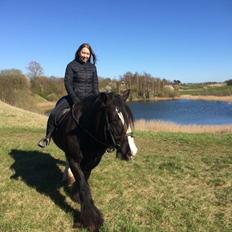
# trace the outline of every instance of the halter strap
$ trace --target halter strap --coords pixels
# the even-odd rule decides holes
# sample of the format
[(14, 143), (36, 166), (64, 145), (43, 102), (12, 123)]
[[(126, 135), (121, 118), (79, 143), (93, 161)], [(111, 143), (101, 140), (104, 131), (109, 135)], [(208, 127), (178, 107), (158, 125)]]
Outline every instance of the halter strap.
[(111, 139), (115, 148), (118, 149), (120, 148), (120, 144), (117, 143), (113, 135), (111, 126), (109, 122), (109, 118), (107, 113), (106, 116), (106, 120), (107, 124), (106, 125)]

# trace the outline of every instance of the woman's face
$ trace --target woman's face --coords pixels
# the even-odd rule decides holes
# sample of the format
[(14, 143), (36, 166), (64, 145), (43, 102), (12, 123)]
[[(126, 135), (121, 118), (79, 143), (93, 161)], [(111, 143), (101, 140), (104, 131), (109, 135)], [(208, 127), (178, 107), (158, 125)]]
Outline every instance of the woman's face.
[(81, 49), (79, 56), (80, 56), (80, 60), (85, 63), (87, 63), (90, 57), (90, 50), (86, 47), (85, 47)]

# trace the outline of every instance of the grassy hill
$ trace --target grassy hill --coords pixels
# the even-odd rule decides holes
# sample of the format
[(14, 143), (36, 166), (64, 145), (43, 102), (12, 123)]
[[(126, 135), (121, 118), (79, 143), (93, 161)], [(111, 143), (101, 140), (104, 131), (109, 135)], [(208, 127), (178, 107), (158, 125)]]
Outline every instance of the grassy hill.
[(1, 101), (0, 102), (0, 128), (6, 128), (4, 127), (10, 128), (14, 127), (27, 128), (45, 128), (47, 119), (48, 118), (44, 115), (35, 113), (19, 108), (10, 105)]
[[(132, 162), (125, 162), (115, 159), (115, 154), (106, 154), (99, 165), (93, 172), (90, 178), (90, 184), (96, 205), (102, 210), (105, 218), (105, 223), (101, 231), (131, 232), (170, 231), (232, 231), (232, 225), (231, 221), (232, 215), (232, 155), (231, 151), (232, 143), (232, 133), (198, 134), (136, 131), (136, 142), (140, 151)], [(48, 232), (61, 231), (72, 231), (73, 220), (78, 216), (79, 205), (73, 202), (61, 182), (62, 174), (64, 167), (64, 155), (53, 143), (43, 151), (36, 146), (38, 140), (43, 136), (47, 120), (45, 116), (19, 109), (0, 102), (0, 231), (10, 232), (44, 231)]]

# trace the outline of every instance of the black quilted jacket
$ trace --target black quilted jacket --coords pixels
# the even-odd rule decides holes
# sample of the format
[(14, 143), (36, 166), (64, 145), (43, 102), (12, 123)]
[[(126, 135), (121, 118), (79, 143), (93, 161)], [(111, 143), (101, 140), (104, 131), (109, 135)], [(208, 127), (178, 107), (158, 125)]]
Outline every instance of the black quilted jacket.
[(98, 84), (98, 80), (96, 66), (93, 64), (89, 62), (88, 63), (84, 63), (78, 60), (74, 60), (68, 64), (66, 68), (64, 81), (66, 90), (68, 94), (71, 98), (73, 103), (77, 103), (81, 101), (83, 99), (88, 96), (97, 94), (99, 93)]

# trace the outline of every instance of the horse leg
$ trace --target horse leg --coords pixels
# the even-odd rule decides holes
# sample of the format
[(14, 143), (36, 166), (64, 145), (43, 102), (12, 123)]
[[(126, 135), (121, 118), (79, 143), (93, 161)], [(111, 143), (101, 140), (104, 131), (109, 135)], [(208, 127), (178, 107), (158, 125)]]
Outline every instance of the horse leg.
[[(67, 189), (72, 199), (77, 202), (80, 203), (79, 189), (77, 184), (75, 183), (75, 179), (73, 174), (70, 168), (70, 166), (66, 157), (66, 164), (62, 180), (62, 182), (66, 183), (68, 188)], [(94, 161), (96, 161), (91, 167), (81, 167), (81, 168), (86, 180), (87, 183), (91, 173), (92, 169), (100, 162), (101, 157), (100, 157)]]
[(83, 166), (81, 166), (81, 168), (85, 176), (87, 183), (88, 181), (88, 180), (91, 174), (91, 171), (100, 163), (102, 156), (103, 155), (99, 155), (97, 156), (96, 156), (94, 160)]
[(102, 214), (99, 209), (95, 206), (92, 198), (89, 186), (87, 182), (84, 174), (80, 167), (80, 165), (72, 158), (68, 157), (68, 161), (72, 172), (76, 180), (75, 185), (78, 187), (73, 189), (76, 190), (76, 194), (80, 194), (80, 202), (81, 206), (80, 219), (81, 224), (85, 227), (91, 232), (98, 231), (101, 225), (103, 224), (104, 220)]
[(75, 179), (71, 170), (68, 162), (66, 158), (66, 164), (63, 176), (62, 178), (62, 182), (63, 182), (67, 183), (68, 186), (72, 186), (75, 181)]
[[(93, 169), (100, 163), (102, 156), (103, 155), (98, 155), (95, 159), (93, 163), (92, 162), (90, 166), (89, 163), (87, 167), (87, 165), (83, 166), (81, 166), (81, 168), (83, 172), (87, 182), (90, 176), (92, 169)], [(75, 181), (75, 179), (69, 165), (67, 158), (66, 159), (66, 164), (62, 180), (63, 182), (67, 182), (68, 186), (71, 186)]]
[(62, 181), (65, 185), (65, 189), (69, 194), (72, 200), (76, 202), (80, 203), (79, 190), (79, 186), (78, 186), (74, 176), (70, 168), (70, 166), (66, 158), (66, 164), (62, 179)]
[[(62, 179), (62, 183), (63, 182), (67, 185), (67, 189), (70, 194), (72, 199), (77, 202), (80, 203), (79, 190), (78, 185), (76, 184), (74, 176), (70, 168), (70, 166), (66, 158), (66, 164)], [(83, 173), (87, 182), (90, 176), (91, 172), (91, 170), (83, 170)]]

